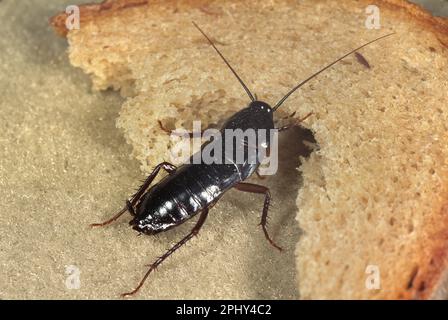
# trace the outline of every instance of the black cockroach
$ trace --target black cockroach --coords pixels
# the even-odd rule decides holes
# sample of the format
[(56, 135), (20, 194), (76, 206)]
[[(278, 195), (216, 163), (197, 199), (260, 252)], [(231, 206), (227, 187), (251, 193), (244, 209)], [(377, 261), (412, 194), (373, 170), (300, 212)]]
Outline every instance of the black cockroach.
[[(257, 158), (255, 162), (249, 163), (245, 158), (242, 164), (230, 163), (194, 164), (190, 162), (177, 167), (167, 162), (160, 163), (146, 179), (139, 189), (126, 203), (125, 207), (110, 219), (102, 223), (92, 224), (92, 226), (104, 226), (116, 220), (127, 211), (133, 216), (129, 224), (140, 233), (151, 235), (164, 231), (181, 224), (199, 213), (199, 218), (191, 232), (160, 257), (151, 265), (143, 278), (134, 290), (121, 296), (133, 295), (140, 289), (151, 272), (180, 247), (198, 233), (208, 216), (209, 210), (221, 197), (225, 192), (232, 188), (246, 192), (261, 194), (265, 196), (264, 204), (260, 224), (267, 240), (276, 248), (282, 250), (270, 237), (266, 228), (270, 196), (269, 190), (266, 186), (243, 182), (255, 172), (263, 159)], [(193, 22), (194, 26), (199, 30), (218, 54), (245, 90), (251, 101), (247, 107), (236, 113), (226, 121), (221, 130), (230, 129), (274, 130), (273, 113), (284, 103), (287, 98), (299, 88), (313, 78), (349, 55), (374, 42), (393, 34), (388, 34), (366, 43), (344, 55), (309, 77), (294, 87), (272, 108), (268, 103), (257, 100), (236, 72), (207, 35)], [(162, 168), (169, 174), (158, 183), (150, 187), (152, 182)], [(269, 137), (262, 147), (269, 150), (270, 142)], [(247, 141), (236, 141), (235, 143), (244, 145)], [(280, 131), (289, 127), (276, 128)], [(257, 145), (256, 150), (261, 147)]]

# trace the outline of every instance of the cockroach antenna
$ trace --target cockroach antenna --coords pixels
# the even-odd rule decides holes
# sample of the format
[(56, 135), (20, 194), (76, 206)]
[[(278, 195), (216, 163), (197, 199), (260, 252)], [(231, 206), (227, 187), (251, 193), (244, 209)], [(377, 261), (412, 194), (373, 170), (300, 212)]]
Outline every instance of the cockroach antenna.
[(254, 96), (245, 84), (244, 82), (239, 76), (226, 59), (216, 46), (215, 46), (213, 42), (197, 24), (193, 21), (192, 20), (193, 25), (197, 28), (208, 41), (210, 44), (215, 50), (219, 55), (235, 76), (238, 80), (244, 89), (251, 100), (251, 101), (255, 101), (256, 100)]
[(301, 82), (287, 93), (273, 108), (274, 111), (278, 109), (287, 99), (293, 93), (302, 86), (315, 77), (335, 64), (351, 54), (363, 48), (368, 45), (373, 43), (377, 41), (395, 34), (395, 32), (392, 32), (392, 33), (385, 35), (368, 42), (349, 52), (328, 65), (320, 70)]

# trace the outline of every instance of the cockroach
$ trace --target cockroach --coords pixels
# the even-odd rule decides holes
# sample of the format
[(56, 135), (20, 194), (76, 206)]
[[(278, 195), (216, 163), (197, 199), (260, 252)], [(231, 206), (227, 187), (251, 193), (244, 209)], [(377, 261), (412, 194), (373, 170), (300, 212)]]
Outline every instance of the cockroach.
[[(91, 224), (95, 227), (108, 225), (116, 220), (128, 210), (133, 219), (129, 222), (133, 229), (143, 234), (152, 235), (168, 230), (181, 224), (200, 213), (199, 218), (190, 232), (164, 254), (153, 262), (144, 276), (135, 289), (130, 292), (122, 294), (123, 297), (133, 295), (141, 288), (148, 277), (161, 263), (199, 232), (207, 218), (210, 209), (229, 189), (234, 188), (241, 191), (264, 195), (264, 204), (262, 212), (260, 225), (268, 242), (279, 251), (283, 250), (270, 237), (267, 230), (268, 209), (271, 199), (269, 188), (261, 185), (245, 182), (258, 168), (263, 158), (258, 156), (255, 161), (249, 162), (246, 157), (242, 163), (231, 162), (227, 163), (196, 164), (191, 161), (178, 167), (166, 162), (158, 164), (135, 194), (126, 201), (126, 205), (112, 218), (102, 223)], [(295, 91), (319, 74), (351, 54), (370, 44), (393, 34), (388, 34), (366, 43), (342, 56), (295, 86), (288, 92), (272, 108), (268, 103), (257, 100), (250, 90), (213, 42), (199, 26), (193, 22), (193, 24), (206, 39), (236, 78), (251, 100), (248, 106), (237, 112), (225, 122), (220, 131), (241, 129), (243, 132), (249, 129), (257, 131), (262, 129), (283, 131), (290, 126), (275, 128), (273, 117), (274, 113), (287, 99)], [(151, 187), (151, 183), (162, 169), (168, 173), (161, 181)], [(270, 137), (260, 145), (253, 146), (258, 152), (260, 148), (270, 149)], [(246, 141), (233, 141), (234, 144), (245, 145)], [(210, 140), (201, 147), (200, 153)]]

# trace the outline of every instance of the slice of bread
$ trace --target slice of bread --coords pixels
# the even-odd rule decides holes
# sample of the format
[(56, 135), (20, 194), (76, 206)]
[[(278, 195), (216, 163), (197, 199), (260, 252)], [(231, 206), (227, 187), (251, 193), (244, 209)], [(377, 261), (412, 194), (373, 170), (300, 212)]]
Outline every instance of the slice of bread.
[[(395, 30), (395, 35), (359, 51), (368, 63), (353, 55), (314, 79), (293, 95), (279, 110), (278, 117), (296, 112), (296, 120), (310, 112), (314, 114), (303, 125), (312, 131), (319, 147), (309, 157), (301, 160), (300, 171), (305, 179), (297, 199), (297, 220), (304, 233), (297, 243), (297, 284), (302, 299), (347, 298), (356, 299), (433, 298), (441, 297), (448, 259), (448, 20), (433, 17), (418, 6), (399, 0), (375, 1), (292, 1), (286, 0), (162, 1), (117, 0), (81, 7), (81, 29), (67, 32), (65, 28), (66, 13), (53, 17), (52, 22), (58, 32), (69, 37), (71, 62), (92, 76), (94, 87), (98, 89), (115, 88), (128, 98), (123, 106), (118, 123), (145, 171), (169, 157), (170, 139), (159, 127), (157, 119), (170, 129), (182, 127), (190, 130), (192, 121), (200, 119), (204, 125), (219, 122), (248, 104), (248, 99), (226, 67), (191, 23), (195, 21), (210, 35), (260, 100), (274, 103), (294, 85), (338, 57), (364, 42)], [(379, 9), (381, 29), (366, 29), (366, 7), (373, 4)]]

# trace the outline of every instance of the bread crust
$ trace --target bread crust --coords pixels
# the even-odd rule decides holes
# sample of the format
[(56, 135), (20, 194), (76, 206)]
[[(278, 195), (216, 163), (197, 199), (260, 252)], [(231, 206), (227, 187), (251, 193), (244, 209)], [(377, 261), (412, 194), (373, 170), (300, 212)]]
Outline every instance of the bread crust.
[[(369, 1), (370, 4), (377, 3), (381, 5), (385, 5), (394, 10), (402, 10), (423, 24), (437, 34), (439, 41), (446, 47), (448, 47), (448, 19), (441, 17), (435, 17), (429, 12), (421, 6), (409, 2), (405, 0), (378, 0), (374, 1)], [(79, 6), (81, 23), (92, 21), (100, 17), (117, 15), (122, 11), (132, 8), (161, 3), (174, 3), (177, 1), (141, 0), (105, 0), (101, 3), (97, 4), (85, 4)], [(68, 33), (65, 23), (68, 16), (64, 11), (50, 18), (50, 23), (54, 28), (58, 34), (65, 37)], [(188, 0), (182, 2), (193, 7), (200, 6), (207, 3), (207, 1), (201, 0)]]
[[(408, 299), (429, 299), (438, 295), (438, 290), (443, 290), (443, 286), (445, 281), (446, 273), (448, 266), (448, 229), (446, 229), (432, 236), (438, 240), (437, 245), (431, 249), (431, 254), (427, 266), (423, 265), (424, 269), (416, 274), (412, 284), (410, 282), (410, 287), (407, 293), (402, 297)], [(442, 206), (440, 216), (444, 217), (448, 216), (448, 201)]]
[(417, 4), (411, 3), (405, 0), (379, 0), (378, 3), (388, 6), (392, 9), (397, 9), (404, 10), (408, 14), (431, 30), (436, 34), (438, 39), (444, 46), (448, 48), (448, 19), (446, 18), (433, 16), (430, 12), (425, 9)]
[[(88, 3), (79, 6), (80, 12), (80, 22), (83, 23), (96, 19), (100, 16), (104, 15), (117, 14), (121, 11), (130, 8), (142, 6), (146, 5), (150, 2), (147, 0), (105, 0), (101, 3), (97, 4), (92, 4)], [(67, 12), (62, 12), (52, 17), (51, 17), (49, 21), (57, 33), (62, 36), (67, 36), (69, 30), (67, 28), (65, 23), (68, 16)]]
[[(89, 22), (99, 18), (107, 17), (111, 17), (115, 15), (119, 15), (123, 10), (150, 5), (154, 5), (162, 3), (166, 4), (172, 3), (173, 5), (178, 1), (168, 0), (163, 1), (159, 0), (105, 0), (98, 4), (87, 3), (79, 6), (80, 12), (80, 24)], [(66, 37), (69, 31), (66, 27), (65, 23), (68, 16), (66, 12), (62, 12), (50, 18), (49, 21), (59, 35)], [(183, 1), (184, 4), (190, 5), (193, 7), (197, 7), (207, 3), (207, 1), (201, 0), (189, 0), (187, 1)]]
[[(438, 289), (443, 281), (444, 275), (448, 267), (448, 227), (447, 230), (438, 234), (431, 235), (437, 240), (436, 245), (432, 248), (428, 248), (429, 253), (422, 253), (422, 263), (419, 268), (412, 272), (407, 290), (388, 298), (417, 299), (427, 299), (435, 296)], [(432, 16), (427, 10), (418, 5), (410, 3), (404, 0), (388, 0), (366, 1), (362, 0), (367, 4), (376, 4), (390, 8), (392, 10), (400, 10), (429, 30), (433, 32), (441, 44), (448, 49), (448, 19), (446, 18)], [(131, 10), (138, 7), (154, 5), (158, 3), (173, 3), (174, 6), (177, 1), (141, 0), (106, 0), (99, 4), (86, 4), (80, 6), (80, 13), (81, 23), (86, 23), (101, 18), (108, 18), (119, 14), (125, 10)], [(55, 29), (58, 34), (65, 37), (68, 33), (65, 24), (68, 15), (64, 12), (51, 18), (50, 23)], [(181, 3), (194, 7), (200, 7), (208, 2), (204, 0), (186, 0)], [(448, 198), (441, 208), (440, 216), (448, 216)]]

